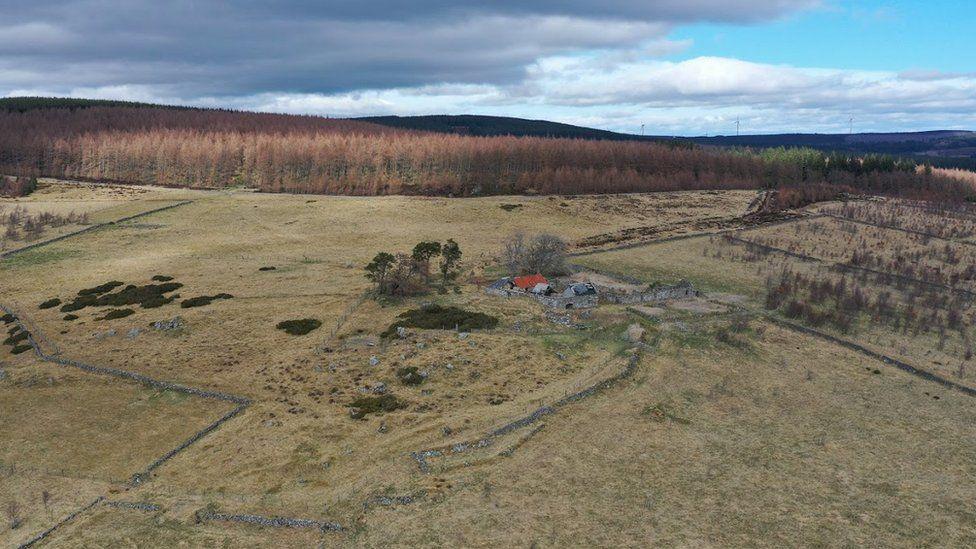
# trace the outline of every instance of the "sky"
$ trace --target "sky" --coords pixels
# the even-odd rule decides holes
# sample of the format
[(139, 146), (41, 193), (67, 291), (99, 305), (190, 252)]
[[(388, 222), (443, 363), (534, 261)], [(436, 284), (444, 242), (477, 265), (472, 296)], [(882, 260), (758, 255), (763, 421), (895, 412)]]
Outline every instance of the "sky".
[(432, 0), (241, 0), (220, 2), (205, 0), (0, 0), (0, 96), (36, 95), (105, 98), (341, 117), (398, 114), (487, 114), (551, 120), (625, 132), (653, 135), (734, 135), (737, 120), (742, 133), (904, 131), (976, 128), (976, 0), (508, 0), (480, 1)]

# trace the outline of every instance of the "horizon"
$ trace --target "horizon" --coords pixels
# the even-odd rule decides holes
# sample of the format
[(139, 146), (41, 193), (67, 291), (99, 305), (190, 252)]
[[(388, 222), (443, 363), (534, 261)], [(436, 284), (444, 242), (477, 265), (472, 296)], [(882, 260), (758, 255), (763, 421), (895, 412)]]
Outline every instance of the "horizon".
[(457, 113), (551, 121), (623, 133), (681, 137), (732, 136), (738, 119), (742, 136), (790, 133), (847, 134), (853, 117), (853, 134), (976, 129), (976, 62), (962, 52), (976, 50), (976, 41), (964, 22), (976, 19), (976, 5), (956, 0), (941, 0), (920, 5), (906, 0), (665, 1), (652, 3), (618, 0), (598, 10), (585, 3), (499, 2), (487, 7), (459, 1), (422, 2), (409, 8), (382, 0), (364, 3), (334, 2), (326, 7), (294, 0), (276, 10), (244, 1), (232, 6), (209, 2), (173, 8), (142, 1), (129, 2), (48, 0), (7, 12), (10, 20), (0, 27), (0, 95), (112, 99), (175, 105), (347, 118), (370, 116), (416, 116)]

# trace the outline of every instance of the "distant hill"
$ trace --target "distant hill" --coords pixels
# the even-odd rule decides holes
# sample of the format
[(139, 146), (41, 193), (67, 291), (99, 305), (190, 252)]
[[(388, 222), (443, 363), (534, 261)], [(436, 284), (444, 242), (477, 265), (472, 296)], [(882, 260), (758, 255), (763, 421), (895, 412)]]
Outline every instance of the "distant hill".
[(157, 108), (184, 110), (205, 110), (192, 107), (165, 105), (127, 101), (92, 99), (44, 97), (9, 97), (0, 99), (0, 111), (15, 112), (25, 112), (42, 109), (69, 109), (73, 110), (97, 107)]
[(803, 146), (826, 150), (833, 150), (853, 152), (922, 155), (949, 157), (971, 157), (976, 155), (976, 132), (953, 130), (938, 130), (919, 132), (840, 134), (785, 134), (699, 137), (691, 138), (695, 143), (718, 146), (764, 147), (789, 146)]
[(670, 138), (645, 137), (543, 120), (536, 120), (508, 117), (472, 115), (430, 115), (426, 116), (378, 116), (358, 118), (361, 120), (398, 128), (476, 136), (501, 136), (505, 135), (543, 137), (630, 141), (635, 140), (658, 140)]
[(503, 135), (572, 138), (623, 141), (670, 141), (720, 147), (749, 147), (753, 148), (786, 147), (810, 147), (825, 151), (835, 151), (862, 154), (874, 153), (913, 157), (942, 166), (976, 168), (976, 132), (953, 130), (893, 133), (831, 134), (779, 134), (677, 138), (666, 136), (641, 136), (548, 121), (507, 117), (472, 115), (431, 115), (427, 116), (382, 116), (359, 118), (361, 120), (398, 128), (477, 136), (498, 136)]

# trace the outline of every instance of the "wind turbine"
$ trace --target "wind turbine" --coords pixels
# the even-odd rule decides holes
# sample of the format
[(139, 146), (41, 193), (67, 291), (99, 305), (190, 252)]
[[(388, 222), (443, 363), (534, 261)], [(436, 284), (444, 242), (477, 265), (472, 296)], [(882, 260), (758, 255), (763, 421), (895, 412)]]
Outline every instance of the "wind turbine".
[(738, 116), (735, 122), (736, 128), (736, 136), (738, 137), (740, 133), (740, 120)]

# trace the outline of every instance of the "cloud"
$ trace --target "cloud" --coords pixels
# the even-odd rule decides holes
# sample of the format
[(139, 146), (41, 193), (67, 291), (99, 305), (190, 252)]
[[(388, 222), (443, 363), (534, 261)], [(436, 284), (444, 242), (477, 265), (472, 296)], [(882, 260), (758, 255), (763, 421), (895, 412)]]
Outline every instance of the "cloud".
[(208, 95), (247, 95), (273, 92), (332, 94), (364, 89), (388, 89), (449, 83), (472, 84), (509, 84), (524, 78), (526, 68), (543, 57), (600, 49), (629, 50), (642, 47), (665, 54), (683, 46), (666, 38), (674, 24), (696, 21), (751, 22), (775, 18), (818, 5), (819, 0), (608, 0), (598, 3), (580, 0), (501, 0), (492, 2), (445, 0), (387, 0), (275, 1), (240, 0), (235, 2), (127, 0), (41, 0), (29, 4), (0, 0), (4, 21), (0, 34), (0, 90), (31, 86), (63, 91), (78, 87), (153, 86), (160, 94), (196, 98)]
[(545, 118), (636, 132), (643, 122), (656, 133), (726, 131), (738, 116), (749, 131), (842, 130), (853, 113), (862, 129), (976, 126), (976, 75), (915, 70), (901, 73), (771, 65), (724, 57), (699, 57), (678, 62), (662, 59), (686, 49), (691, 43), (670, 38), (674, 27), (693, 22), (752, 23), (785, 17), (803, 10), (831, 7), (819, 0), (520, 0), (475, 1), (429, 0), (236, 1), (42, 0), (29, 4), (0, 0), (0, 94), (72, 95), (339, 116), (377, 114), (476, 113)]

